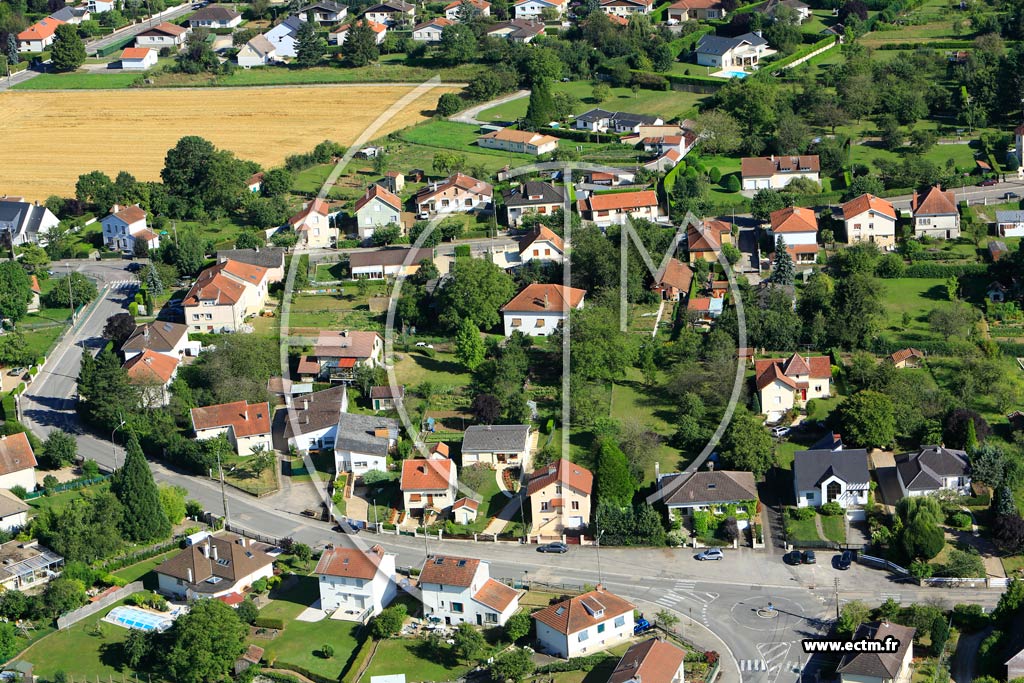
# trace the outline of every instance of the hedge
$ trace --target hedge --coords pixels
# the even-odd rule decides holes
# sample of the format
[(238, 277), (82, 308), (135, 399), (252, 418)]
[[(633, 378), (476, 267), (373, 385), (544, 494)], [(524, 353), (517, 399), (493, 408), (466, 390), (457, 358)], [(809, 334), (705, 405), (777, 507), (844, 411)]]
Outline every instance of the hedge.
[(135, 40), (135, 36), (130, 36), (122, 40), (117, 41), (111, 45), (98, 49), (96, 55), (98, 57), (106, 57), (116, 52), (120, 51)]
[(161, 554), (180, 547), (180, 543), (184, 536), (182, 535), (173, 538), (169, 541), (153, 547), (110, 560), (101, 565), (101, 571), (105, 573), (111, 573), (125, 567), (133, 565)]
[(962, 341), (956, 342), (950, 342), (942, 340), (927, 340), (915, 339), (911, 341), (899, 338), (879, 337), (872, 341), (872, 351), (878, 354), (888, 355), (899, 349), (905, 348), (910, 345), (926, 353), (947, 356), (967, 356), (980, 354), (976, 344)]
[(904, 277), (911, 278), (938, 278), (959, 277), (973, 275), (983, 275), (987, 273), (989, 267), (985, 264), (949, 264), (927, 263), (915, 263), (906, 269)]
[(566, 661), (559, 661), (536, 668), (535, 674), (542, 674), (577, 671), (587, 671), (587, 673), (610, 657), (604, 653), (596, 653), (596, 654), (572, 658)]
[(279, 630), (283, 630), (285, 627), (284, 619), (280, 618), (258, 616), (254, 621), (252, 625), (258, 628), (265, 628)]
[(808, 55), (817, 50), (836, 43), (836, 38), (833, 36), (829, 36), (795, 51), (786, 57), (776, 62), (766, 64), (766, 68), (774, 72), (782, 70), (794, 62)]
[(341, 679), (341, 683), (355, 683), (359, 673), (363, 671), (369, 659), (374, 652), (373, 641), (368, 637), (363, 639), (354, 651), (347, 662)]
[(1016, 357), (1024, 357), (1024, 344), (1020, 343), (1000, 341), (996, 343), (998, 347), (1004, 354)]
[(887, 43), (873, 47), (874, 49), (881, 50), (910, 50), (915, 51), (923, 46), (932, 49), (965, 49), (973, 47), (973, 41), (969, 40), (955, 40), (951, 41), (930, 41), (923, 45), (920, 43)]
[(601, 143), (603, 144), (619, 142), (619, 136), (613, 134), (594, 132), (565, 128), (540, 127), (539, 132), (551, 135), (560, 138), (589, 143)]
[[(313, 672), (301, 666), (289, 663), (282, 663), (275, 660), (271, 665), (276, 668), (293, 671), (316, 683), (337, 683), (337, 679), (327, 677)], [(264, 674), (261, 670), (260, 675)]]
[(298, 677), (273, 671), (262, 670), (258, 673), (260, 677), (281, 683), (301, 683)]

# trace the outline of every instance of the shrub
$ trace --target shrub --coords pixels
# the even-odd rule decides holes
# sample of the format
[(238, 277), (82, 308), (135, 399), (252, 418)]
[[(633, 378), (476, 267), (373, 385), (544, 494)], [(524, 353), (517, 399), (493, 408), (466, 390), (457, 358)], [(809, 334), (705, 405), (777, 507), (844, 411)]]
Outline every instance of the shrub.
[(266, 591), (268, 587), (268, 582), (267, 578), (262, 578), (253, 582), (251, 586), (251, 590), (257, 593), (261, 593)]
[(951, 525), (960, 529), (966, 529), (972, 526), (971, 516), (966, 513), (960, 512), (952, 515), (949, 519)]
[(951, 616), (953, 625), (960, 630), (964, 632), (974, 632), (982, 629), (988, 624), (989, 618), (980, 604), (959, 604), (954, 606)]
[(609, 655), (602, 653), (596, 653), (596, 654), (572, 658), (565, 661), (558, 661), (539, 667), (536, 671), (537, 674), (543, 674), (576, 671), (582, 671), (589, 672), (607, 659)]
[(824, 516), (838, 516), (844, 514), (844, 511), (841, 505), (837, 501), (832, 501), (822, 505), (819, 509), (820, 514)]
[(283, 618), (263, 617), (262, 616), (256, 618), (253, 623), (253, 625), (259, 628), (263, 628), (279, 630), (283, 630), (285, 626)]
[(320, 655), (325, 659), (329, 659), (333, 658), (334, 654), (334, 648), (328, 644), (323, 644), (320, 649)]
[(19, 498), (23, 500), (27, 497), (28, 493), (24, 486), (19, 485), (15, 485), (10, 488), (10, 492)]
[(713, 515), (708, 511), (695, 511), (692, 515), (692, 522), (694, 533), (699, 536), (706, 535), (710, 530), (713, 519)]
[(808, 520), (813, 518), (817, 513), (815, 509), (811, 507), (806, 507), (802, 508), (790, 508), (789, 513), (790, 517), (797, 520)]

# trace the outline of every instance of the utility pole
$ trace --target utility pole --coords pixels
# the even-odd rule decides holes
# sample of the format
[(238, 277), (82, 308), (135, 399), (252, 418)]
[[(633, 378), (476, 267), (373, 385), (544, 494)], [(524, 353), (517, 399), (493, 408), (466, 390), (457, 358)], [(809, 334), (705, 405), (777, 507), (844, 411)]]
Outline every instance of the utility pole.
[(836, 616), (837, 622), (840, 617), (839, 587), (839, 581), (838, 577), (834, 577), (834, 592), (835, 598)]
[(598, 571), (599, 576), (598, 579), (599, 583), (603, 583), (603, 576), (601, 568), (600, 555), (600, 542), (605, 530), (601, 530), (598, 535), (596, 539), (596, 548)]
[(222, 497), (222, 501), (225, 524), (225, 529), (230, 523), (228, 504), (226, 493), (224, 474), (221, 459), (221, 448), (219, 444), (214, 449), (216, 453)]

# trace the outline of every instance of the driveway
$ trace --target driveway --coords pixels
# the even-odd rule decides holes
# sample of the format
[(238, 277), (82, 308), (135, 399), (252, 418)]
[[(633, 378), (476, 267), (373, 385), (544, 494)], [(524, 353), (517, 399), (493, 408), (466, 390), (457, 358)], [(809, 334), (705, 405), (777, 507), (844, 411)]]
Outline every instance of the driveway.
[(990, 627), (979, 632), (960, 635), (952, 662), (951, 676), (952, 683), (971, 683), (974, 678), (975, 665), (977, 652), (981, 642), (991, 633), (992, 628)]
[(476, 105), (453, 116), (449, 117), (449, 121), (478, 125), (482, 125), (489, 122), (482, 121), (476, 118), (482, 111), (519, 99), (529, 96), (530, 90), (519, 90), (517, 92)]

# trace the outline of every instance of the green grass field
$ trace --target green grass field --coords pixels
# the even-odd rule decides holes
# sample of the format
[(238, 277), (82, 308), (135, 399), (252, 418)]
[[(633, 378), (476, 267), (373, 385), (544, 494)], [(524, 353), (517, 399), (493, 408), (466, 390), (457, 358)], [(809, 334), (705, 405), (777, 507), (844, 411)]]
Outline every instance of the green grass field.
[(156, 588), (156, 575), (151, 573), (154, 568), (162, 563), (167, 559), (178, 552), (176, 549), (168, 552), (129, 566), (112, 573), (118, 577), (123, 579), (129, 583), (136, 580), (142, 579), (146, 588), (152, 590)]
[[(933, 309), (948, 301), (944, 280), (940, 278), (899, 278), (882, 280), (883, 288), (882, 303), (884, 311), (883, 329), (909, 345), (918, 340), (933, 340), (938, 338), (928, 325), (928, 316)], [(909, 324), (905, 326), (903, 322), (904, 313), (909, 315)]]
[[(662, 442), (658, 447), (656, 456), (662, 472), (671, 472), (683, 469), (690, 458), (665, 443), (675, 431), (672, 422), (675, 416), (671, 403), (659, 397), (659, 392), (646, 390), (640, 380), (640, 372), (635, 368), (629, 368), (627, 372), (627, 381), (612, 384), (610, 416), (620, 421), (640, 425), (656, 433), (662, 438)], [(652, 464), (643, 483), (654, 482), (654, 468)]]
[(806, 520), (801, 520), (790, 517), (787, 512), (785, 521), (788, 540), (792, 543), (803, 541), (819, 541), (820, 539), (816, 528), (814, 516)]
[[(588, 81), (574, 81), (567, 83), (558, 83), (551, 86), (554, 93), (566, 93), (578, 99), (579, 104), (572, 113), (577, 115), (593, 108), (598, 107), (611, 111), (620, 111), (661, 116), (665, 121), (678, 116), (688, 116), (696, 113), (694, 109), (709, 96), (679, 91), (668, 91), (640, 90), (636, 95), (628, 88), (612, 88), (608, 99), (598, 103), (592, 96), (593, 84)], [(487, 121), (509, 121), (525, 116), (529, 99), (525, 97), (482, 111), (476, 118)]]
[(381, 642), (369, 666), (363, 676), (367, 680), (373, 676), (397, 674), (405, 674), (409, 683), (430, 681), (455, 680), (468, 671), (468, 667), (456, 661), (454, 656), (437, 657), (425, 641), (418, 639), (390, 639)]
[(845, 543), (846, 537), (844, 515), (839, 515), (831, 516), (819, 515), (821, 520), (822, 528), (827, 539), (838, 543)]
[(471, 376), (465, 367), (457, 362), (452, 354), (438, 352), (433, 359), (417, 351), (402, 354), (395, 366), (395, 372), (397, 380), (409, 387), (414, 387), (428, 380), (442, 391), (467, 386), (471, 381)]
[(110, 74), (78, 72), (63, 74), (41, 74), (29, 80), (13, 85), (12, 90), (54, 90), (109, 89), (121, 89), (130, 87), (144, 78), (143, 74), (137, 73), (116, 73)]

